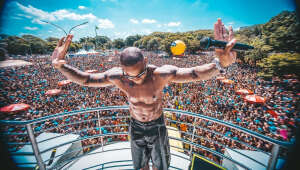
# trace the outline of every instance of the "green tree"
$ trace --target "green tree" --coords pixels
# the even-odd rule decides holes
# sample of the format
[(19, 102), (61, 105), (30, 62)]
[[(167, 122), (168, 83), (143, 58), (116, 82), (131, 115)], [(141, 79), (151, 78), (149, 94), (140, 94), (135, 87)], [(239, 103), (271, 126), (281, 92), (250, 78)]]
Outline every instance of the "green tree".
[(254, 49), (249, 51), (244, 52), (242, 53), (243, 55), (242, 60), (248, 63), (255, 65), (257, 61), (258, 61), (266, 57), (267, 57), (268, 53), (272, 51), (272, 47), (266, 44), (263, 39), (257, 37), (253, 39), (252, 39), (250, 43), (250, 45), (254, 46)]
[(298, 53), (275, 53), (265, 58), (259, 63), (257, 64), (262, 68), (262, 72), (259, 73), (259, 75), (267, 77), (270, 77), (274, 75), (281, 76), (289, 74), (296, 74), (300, 79), (300, 54)]
[(30, 45), (31, 50), (33, 54), (43, 54), (47, 53), (47, 46), (48, 48), (46, 41), (43, 40), (39, 38), (32, 35), (23, 35), (22, 38), (27, 41)]
[(119, 49), (123, 48), (125, 45), (124, 40), (120, 38), (116, 39), (113, 41), (113, 47)]
[(22, 55), (26, 54), (30, 54), (30, 45), (27, 41), (22, 38), (15, 36), (11, 36), (7, 37), (7, 38), (3, 40), (7, 45), (7, 50), (9, 54), (18, 54)]
[(106, 36), (97, 36), (96, 38), (95, 36), (95, 41), (96, 49), (103, 48), (105, 47), (105, 44), (111, 42), (111, 40)]
[(148, 43), (147, 44), (147, 50), (151, 50), (156, 51), (159, 49), (161, 38), (155, 37), (151, 39), (150, 39)]
[(135, 42), (141, 39), (141, 35), (132, 35), (134, 36), (130, 36), (126, 37), (125, 42), (124, 40), (125, 46), (130, 47), (128, 46), (133, 46)]
[(279, 52), (300, 52), (300, 24), (296, 17), (296, 12), (284, 11), (278, 15), (274, 17), (268, 22), (262, 26), (262, 35), (267, 45), (273, 46), (274, 51)]

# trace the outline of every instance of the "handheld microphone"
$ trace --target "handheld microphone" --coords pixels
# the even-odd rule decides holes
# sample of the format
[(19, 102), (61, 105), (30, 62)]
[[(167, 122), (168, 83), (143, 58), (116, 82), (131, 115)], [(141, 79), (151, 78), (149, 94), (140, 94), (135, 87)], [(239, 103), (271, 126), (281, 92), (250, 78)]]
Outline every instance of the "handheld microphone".
[[(200, 39), (200, 48), (203, 49), (208, 49), (209, 47), (222, 48), (224, 49), (226, 46), (226, 44), (229, 42), (223, 41), (215, 40), (208, 37), (207, 37)], [(249, 45), (240, 43), (236, 43), (233, 47), (232, 49), (237, 50), (247, 50), (254, 49), (254, 47)]]

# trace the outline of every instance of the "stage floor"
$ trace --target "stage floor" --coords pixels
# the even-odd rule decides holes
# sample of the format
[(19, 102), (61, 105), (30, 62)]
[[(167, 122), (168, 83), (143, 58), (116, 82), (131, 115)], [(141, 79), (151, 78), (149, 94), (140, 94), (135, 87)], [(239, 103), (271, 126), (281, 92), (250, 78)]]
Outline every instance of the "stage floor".
[[(96, 154), (85, 156), (78, 160), (73, 162), (65, 167), (64, 169), (72, 170), (87, 169), (92, 170), (97, 169), (101, 169), (101, 166), (96, 167), (92, 168), (88, 168), (90, 167), (107, 162), (116, 161), (128, 160), (132, 160), (130, 146), (130, 142), (117, 142), (119, 143), (111, 144), (103, 147), (104, 151), (105, 152), (101, 152), (102, 148), (99, 148), (91, 152)], [(186, 158), (188, 159), (190, 158), (186, 155), (180, 152), (176, 151), (171, 148), (171, 154), (175, 154), (180, 156), (182, 157), (180, 157), (173, 155), (171, 157), (171, 166), (181, 169), (185, 170), (188, 169), (189, 163), (189, 161), (182, 158)], [(105, 165), (105, 167), (113, 166), (118, 165), (125, 165), (132, 164), (132, 161), (127, 161), (129, 162), (123, 162), (113, 163)], [(133, 169), (133, 166), (125, 166), (121, 167), (115, 167), (107, 168), (111, 170), (129, 169)], [(124, 148), (129, 148), (127, 149), (119, 150), (115, 150), (116, 149), (121, 149)], [(115, 151), (108, 151), (110, 150), (114, 150)], [(168, 168), (171, 169), (176, 169), (174, 168)], [(102, 153), (95, 153), (100, 152)]]

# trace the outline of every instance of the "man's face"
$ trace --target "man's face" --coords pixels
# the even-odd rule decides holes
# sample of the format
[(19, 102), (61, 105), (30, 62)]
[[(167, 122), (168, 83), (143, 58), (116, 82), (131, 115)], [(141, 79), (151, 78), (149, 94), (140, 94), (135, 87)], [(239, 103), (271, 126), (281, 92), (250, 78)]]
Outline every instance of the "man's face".
[(124, 73), (123, 73), (126, 78), (136, 83), (137, 84), (141, 84), (146, 76), (147, 72), (146, 67), (146, 61), (144, 60), (145, 61), (140, 61), (134, 65), (130, 66), (126, 66), (122, 65), (122, 66)]

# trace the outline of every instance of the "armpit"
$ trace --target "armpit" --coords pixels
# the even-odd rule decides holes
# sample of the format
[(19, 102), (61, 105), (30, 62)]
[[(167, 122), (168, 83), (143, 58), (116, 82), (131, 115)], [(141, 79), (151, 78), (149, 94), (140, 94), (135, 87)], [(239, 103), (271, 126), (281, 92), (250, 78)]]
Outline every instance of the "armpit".
[(195, 70), (193, 69), (191, 72), (192, 79), (193, 78), (198, 78), (198, 75), (197, 75)]

